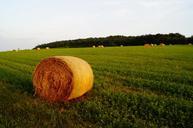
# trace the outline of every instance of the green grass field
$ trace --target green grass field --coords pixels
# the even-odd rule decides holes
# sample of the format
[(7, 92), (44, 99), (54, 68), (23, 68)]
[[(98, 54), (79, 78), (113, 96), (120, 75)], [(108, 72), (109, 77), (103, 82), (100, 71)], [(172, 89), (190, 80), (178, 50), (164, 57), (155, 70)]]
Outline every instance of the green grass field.
[[(193, 46), (171, 46), (151, 48), (145, 48), (141, 46), (136, 47), (119, 47), (97, 48), (55, 49), (35, 51), (36, 50), (13, 52), (0, 52), (0, 128), (9, 127), (37, 128), (72, 127), (92, 127), (90, 128), (106, 127), (110, 128), (113, 127), (117, 128), (128, 127), (180, 127), (193, 128)], [(92, 90), (80, 99), (65, 103), (49, 103), (33, 96), (34, 92), (32, 84), (32, 73), (35, 67), (35, 65), (39, 63), (41, 59), (56, 55), (67, 55), (79, 57), (87, 61), (91, 64), (95, 76), (94, 87)]]

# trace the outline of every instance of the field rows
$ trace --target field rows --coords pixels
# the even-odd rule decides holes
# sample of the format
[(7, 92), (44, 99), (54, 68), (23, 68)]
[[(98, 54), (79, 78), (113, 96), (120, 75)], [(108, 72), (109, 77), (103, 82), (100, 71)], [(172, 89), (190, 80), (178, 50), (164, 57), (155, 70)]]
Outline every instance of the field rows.
[[(126, 47), (120, 48), (116, 47), (112, 48), (96, 49), (89, 48), (75, 49), (57, 49), (34, 51), (4, 52), (0, 53), (0, 118), (0, 122), (3, 126), (12, 127), (18, 126), (23, 127), (27, 126), (32, 127), (37, 127), (41, 125), (45, 127), (63, 127), (64, 124), (69, 127), (154, 127), (193, 127), (193, 53), (193, 47), (185, 46), (168, 46), (164, 48), (155, 48), (151, 49), (140, 47)], [(92, 91), (87, 94), (84, 98), (78, 102), (62, 103), (51, 104), (33, 96), (33, 89), (31, 80), (32, 72), (41, 59), (55, 55), (70, 55), (79, 57), (84, 59), (90, 63), (93, 69), (95, 77), (94, 87)], [(21, 119), (23, 123), (20, 123)]]

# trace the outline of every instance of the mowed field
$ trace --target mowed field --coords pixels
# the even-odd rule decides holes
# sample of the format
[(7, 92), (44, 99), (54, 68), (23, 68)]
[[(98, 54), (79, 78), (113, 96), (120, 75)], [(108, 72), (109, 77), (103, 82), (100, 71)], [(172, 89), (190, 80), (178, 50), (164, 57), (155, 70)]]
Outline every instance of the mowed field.
[[(36, 51), (34, 50), (12, 52), (0, 52), (0, 128), (9, 127), (38, 128), (45, 128), (84, 127), (98, 128), (99, 127), (113, 127), (117, 128), (128, 127), (180, 127), (193, 128), (193, 46), (170, 46), (150, 48), (145, 48), (141, 45), (136, 47), (117, 47), (95, 48), (65, 48), (45, 50)], [(79, 57), (87, 61), (92, 67), (95, 77), (93, 89), (81, 98), (65, 103), (48, 103), (33, 95), (34, 93), (32, 82), (32, 74), (35, 67), (40, 61), (42, 59), (54, 55), (71, 56)]]

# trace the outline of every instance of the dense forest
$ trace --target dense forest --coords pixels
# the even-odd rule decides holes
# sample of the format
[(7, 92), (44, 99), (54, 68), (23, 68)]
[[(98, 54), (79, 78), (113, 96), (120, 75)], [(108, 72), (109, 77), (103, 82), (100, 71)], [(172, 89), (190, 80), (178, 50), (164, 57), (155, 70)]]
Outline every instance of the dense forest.
[(187, 37), (178, 33), (171, 33), (169, 34), (159, 34), (151, 35), (153, 34), (138, 36), (113, 36), (97, 38), (90, 38), (82, 39), (70, 40), (58, 41), (45, 44), (42, 44), (35, 47), (36, 48), (44, 48), (48, 47), (52, 48), (65, 47), (75, 48), (76, 47), (92, 47), (93, 45), (98, 46), (98, 45), (111, 46), (121, 46), (119, 45), (128, 46), (134, 46), (148, 44), (158, 44), (163, 43), (167, 45), (170, 44), (186, 44), (193, 43), (193, 36), (187, 38)]

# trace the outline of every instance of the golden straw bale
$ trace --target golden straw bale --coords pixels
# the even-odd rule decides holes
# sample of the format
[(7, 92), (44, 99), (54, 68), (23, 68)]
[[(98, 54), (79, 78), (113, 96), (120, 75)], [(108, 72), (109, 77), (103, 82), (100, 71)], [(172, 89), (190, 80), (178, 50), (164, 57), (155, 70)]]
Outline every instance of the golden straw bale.
[(151, 45), (149, 44), (144, 44), (144, 47), (147, 48), (151, 47)]
[(160, 43), (160, 47), (161, 45), (162, 47), (166, 45), (164, 43)]
[(33, 84), (35, 88), (35, 95), (37, 95), (44, 99), (45, 99), (52, 102), (57, 102), (57, 101), (61, 102), (69, 100), (80, 97), (81, 96), (90, 90), (93, 86), (93, 80), (94, 78), (92, 70), (89, 64), (85, 61), (79, 58), (70, 56), (56, 56), (45, 59), (44, 59), (37, 65), (33, 74)]
[(102, 45), (98, 45), (98, 48), (104, 48), (104, 46)]

